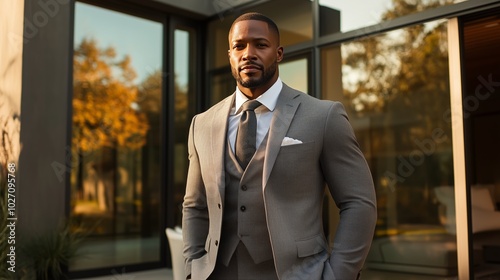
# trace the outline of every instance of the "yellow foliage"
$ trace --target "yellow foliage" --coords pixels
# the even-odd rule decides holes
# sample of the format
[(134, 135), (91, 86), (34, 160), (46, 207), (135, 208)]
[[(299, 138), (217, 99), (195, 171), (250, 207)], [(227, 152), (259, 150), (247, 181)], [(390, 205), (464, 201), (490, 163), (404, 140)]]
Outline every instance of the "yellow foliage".
[(84, 152), (98, 149), (102, 147), (124, 147), (134, 149), (142, 147), (145, 143), (145, 136), (149, 128), (147, 117), (137, 106), (137, 87), (133, 81), (137, 75), (131, 65), (131, 59), (127, 56), (121, 60), (117, 60), (115, 48), (99, 49), (95, 40), (85, 38), (75, 50), (74, 55), (74, 71), (73, 124), (73, 145)]

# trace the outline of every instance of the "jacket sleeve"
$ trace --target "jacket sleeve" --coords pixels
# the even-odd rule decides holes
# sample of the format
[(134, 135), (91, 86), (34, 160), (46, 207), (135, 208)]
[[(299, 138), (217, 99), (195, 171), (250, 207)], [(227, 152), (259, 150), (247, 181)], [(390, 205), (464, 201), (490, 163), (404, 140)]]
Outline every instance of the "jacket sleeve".
[[(342, 103), (334, 102), (330, 108), (325, 126), (321, 163), (326, 182), (333, 198), (340, 211), (340, 220), (337, 230), (331, 255), (328, 263), (331, 269), (326, 268), (325, 274), (333, 274), (333, 279), (356, 279), (362, 268), (371, 244), (375, 228), (377, 215), (375, 190), (371, 174), (365, 159), (360, 149)], [(324, 279), (332, 279), (331, 276)]]
[(183, 205), (182, 227), (184, 246), (183, 254), (185, 259), (185, 269), (186, 275), (191, 275), (191, 266), (192, 260), (202, 257), (205, 253), (204, 245), (208, 234), (209, 223), (208, 218), (208, 211), (205, 187), (202, 178), (199, 159), (195, 143), (195, 123), (196, 117), (194, 117), (190, 127), (188, 142), (188, 150), (189, 166), (187, 178), (186, 189)]

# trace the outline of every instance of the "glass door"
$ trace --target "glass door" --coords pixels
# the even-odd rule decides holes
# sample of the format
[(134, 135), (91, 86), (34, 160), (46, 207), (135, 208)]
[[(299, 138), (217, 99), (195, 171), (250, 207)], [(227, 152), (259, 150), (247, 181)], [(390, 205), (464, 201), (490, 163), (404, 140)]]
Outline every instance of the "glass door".
[(496, 10), (466, 18), (463, 24), (463, 38), (464, 76), (465, 84), (463, 94), (463, 105), (466, 141), (467, 174), (470, 197), (471, 228), (472, 236), (471, 257), (474, 263), (474, 275), (476, 279), (495, 279), (500, 278), (500, 148), (500, 56), (498, 52), (500, 45), (500, 10)]
[(163, 23), (87, 4), (75, 2), (74, 51), (73, 65), (74, 69), (73, 91), (72, 143), (71, 150), (74, 159), (71, 175), (71, 195), (70, 216), (77, 226), (74, 230), (82, 230), (86, 236), (76, 258), (69, 267), (70, 272), (156, 262), (161, 261), (162, 215), (161, 176), (162, 172), (161, 157), (164, 147), (161, 139), (163, 76)]

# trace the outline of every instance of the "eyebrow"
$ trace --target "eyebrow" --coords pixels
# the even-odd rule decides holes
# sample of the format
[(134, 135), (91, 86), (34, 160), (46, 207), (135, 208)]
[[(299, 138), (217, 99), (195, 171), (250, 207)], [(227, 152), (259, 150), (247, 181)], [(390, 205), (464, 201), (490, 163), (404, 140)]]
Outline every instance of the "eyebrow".
[(262, 40), (264, 41), (271, 42), (271, 40), (264, 37), (256, 37), (258, 38), (253, 38), (249, 40), (245, 39), (236, 39), (231, 41), (231, 43), (236, 43), (244, 41), (262, 41)]

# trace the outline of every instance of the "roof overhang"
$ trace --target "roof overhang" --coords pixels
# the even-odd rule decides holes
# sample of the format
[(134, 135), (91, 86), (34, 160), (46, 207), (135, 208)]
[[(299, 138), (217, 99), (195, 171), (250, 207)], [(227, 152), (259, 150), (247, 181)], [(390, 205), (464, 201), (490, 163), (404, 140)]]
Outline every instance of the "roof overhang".
[(230, 12), (244, 7), (262, 3), (271, 0), (153, 0), (156, 2), (164, 4), (175, 7), (182, 10), (197, 14), (203, 17), (212, 17), (218, 15), (220, 16), (227, 12)]

